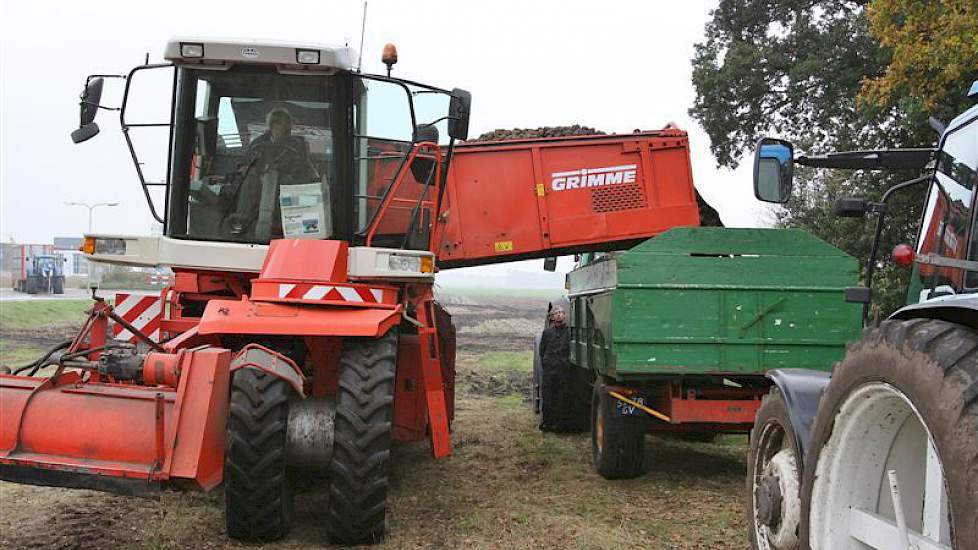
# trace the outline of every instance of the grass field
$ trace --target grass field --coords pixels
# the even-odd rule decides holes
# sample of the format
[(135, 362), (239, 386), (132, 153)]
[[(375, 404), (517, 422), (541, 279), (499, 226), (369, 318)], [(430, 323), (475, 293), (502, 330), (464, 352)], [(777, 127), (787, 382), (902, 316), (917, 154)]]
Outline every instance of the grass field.
[(44, 300), (42, 301), (9, 301), (0, 302), (0, 330), (9, 330), (56, 325), (80, 325), (86, 317), (85, 311), (91, 307), (92, 300)]

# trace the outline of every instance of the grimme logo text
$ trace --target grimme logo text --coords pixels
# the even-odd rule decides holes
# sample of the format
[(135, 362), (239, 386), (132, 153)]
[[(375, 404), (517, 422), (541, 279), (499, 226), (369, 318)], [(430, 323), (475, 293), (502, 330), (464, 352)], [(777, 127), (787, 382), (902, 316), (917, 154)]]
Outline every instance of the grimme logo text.
[(635, 183), (637, 176), (637, 164), (626, 165), (598, 168), (587, 168), (578, 170), (552, 173), (551, 187), (553, 191), (560, 191), (572, 189), (597, 187), (627, 183)]

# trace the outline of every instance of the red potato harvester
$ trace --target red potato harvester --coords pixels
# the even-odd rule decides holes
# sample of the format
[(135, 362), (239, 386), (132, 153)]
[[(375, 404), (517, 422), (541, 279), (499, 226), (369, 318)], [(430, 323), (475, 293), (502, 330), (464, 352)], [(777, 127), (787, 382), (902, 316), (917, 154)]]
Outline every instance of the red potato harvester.
[[(165, 226), (162, 236), (87, 235), (84, 249), (92, 261), (122, 265), (171, 267), (175, 280), (155, 298), (123, 297), (113, 306), (97, 298), (79, 335), (11, 375), (0, 375), (0, 478), (17, 482), (142, 493), (170, 484), (208, 490), (224, 483), (228, 535), (244, 540), (272, 540), (288, 533), (293, 503), (287, 468), (328, 469), (330, 501), (322, 516), (334, 543), (374, 542), (383, 537), (391, 444), (428, 438), (435, 458), (451, 454), (450, 427), (454, 413), (454, 329), (449, 314), (432, 299), (435, 270), (627, 247), (670, 228), (699, 224), (686, 132), (676, 129), (620, 135), (466, 143), (470, 94), (358, 71), (353, 50), (315, 45), (175, 39), (167, 44), (164, 64), (138, 66), (126, 75), (89, 76), (81, 103), (81, 125), (71, 136), (79, 143), (99, 133), (94, 121), (105, 79), (117, 78), (126, 84), (119, 118), (153, 217)], [(173, 90), (169, 121), (137, 120), (128, 105), (141, 81), (162, 76)], [(150, 130), (167, 132), (169, 147), (166, 183), (146, 182), (131, 136)], [(50, 376), (35, 376), (40, 368), (56, 365)], [(165, 198), (161, 206), (152, 197), (159, 190)]]

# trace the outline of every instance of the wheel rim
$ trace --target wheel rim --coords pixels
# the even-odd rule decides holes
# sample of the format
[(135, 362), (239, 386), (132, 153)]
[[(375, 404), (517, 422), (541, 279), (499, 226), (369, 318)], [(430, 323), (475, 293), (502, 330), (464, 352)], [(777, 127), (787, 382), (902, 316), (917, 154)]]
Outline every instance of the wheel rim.
[(751, 481), (753, 526), (756, 544), (759, 550), (776, 550), (796, 548), (798, 540), (797, 535), (800, 516), (800, 505), (797, 461), (786, 431), (778, 422), (770, 421), (761, 426), (753, 467), (754, 476)]
[(888, 472), (894, 472), (899, 487), (900, 501), (910, 543), (921, 549), (950, 549), (950, 512), (943, 467), (928, 428), (919, 413), (905, 394), (889, 384), (875, 382), (862, 385), (852, 391), (839, 407), (831, 435), (819, 453), (812, 487), (809, 541), (813, 549), (846, 548), (894, 548), (902, 546), (902, 536), (891, 490)]

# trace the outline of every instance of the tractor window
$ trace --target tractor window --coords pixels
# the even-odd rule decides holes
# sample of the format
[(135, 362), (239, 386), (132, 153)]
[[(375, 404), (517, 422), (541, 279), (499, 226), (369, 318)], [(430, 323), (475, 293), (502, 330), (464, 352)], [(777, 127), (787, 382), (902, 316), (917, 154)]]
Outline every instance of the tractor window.
[[(970, 231), (973, 219), (973, 196), (978, 170), (978, 120), (968, 124), (950, 132), (945, 139), (938, 157), (935, 178), (942, 186), (946, 196), (937, 185), (932, 185), (923, 217), (917, 248), (918, 255), (930, 253), (949, 258), (977, 260), (978, 256), (977, 232)], [(960, 269), (925, 265), (917, 266), (918, 288), (932, 289), (942, 286), (948, 286), (955, 290), (978, 286), (978, 273), (968, 272), (966, 282)], [(917, 297), (909, 296), (913, 301)]]
[(208, 240), (265, 243), (274, 238), (328, 238), (334, 235), (334, 207), (343, 206), (330, 199), (337, 195), (334, 135), (345, 135), (342, 109), (333, 109), (334, 77), (322, 75), (284, 75), (268, 69), (242, 67), (225, 71), (179, 69), (168, 223), (169, 236)]

